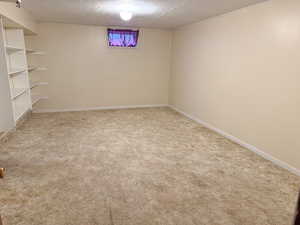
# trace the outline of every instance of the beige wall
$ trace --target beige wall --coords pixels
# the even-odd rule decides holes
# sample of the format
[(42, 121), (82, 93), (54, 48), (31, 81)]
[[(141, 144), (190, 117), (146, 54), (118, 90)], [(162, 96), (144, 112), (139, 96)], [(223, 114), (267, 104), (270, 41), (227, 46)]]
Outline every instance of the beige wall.
[(27, 45), (46, 52), (46, 56), (38, 56), (42, 59), (40, 64), (48, 68), (46, 72), (35, 72), (31, 77), (40, 77), (41, 80), (49, 82), (49, 86), (40, 88), (34, 92), (40, 92), (49, 97), (49, 100), (45, 100), (37, 105), (37, 110), (49, 110), (82, 109), (98, 107), (105, 107), (139, 105), (168, 104), (168, 87), (170, 75), (170, 65), (171, 43), (172, 35), (170, 31), (157, 30), (153, 29), (141, 29), (139, 45), (137, 49), (108, 48), (106, 38), (106, 28), (104, 27), (48, 23), (43, 23), (39, 25), (39, 35), (35, 37), (30, 37), (27, 41)]
[(27, 11), (22, 8), (17, 8), (15, 3), (9, 2), (0, 2), (0, 15), (1, 15), (7, 18), (12, 21), (12, 26), (15, 26), (15, 24), (24, 28), (26, 33), (37, 33), (37, 25), (35, 20)]
[(187, 26), (175, 31), (174, 36), (174, 42), (171, 85), (170, 92), (171, 104), (181, 110), (206, 122), (264, 151), (296, 168), (300, 169), (300, 82), (300, 0), (273, 0)]

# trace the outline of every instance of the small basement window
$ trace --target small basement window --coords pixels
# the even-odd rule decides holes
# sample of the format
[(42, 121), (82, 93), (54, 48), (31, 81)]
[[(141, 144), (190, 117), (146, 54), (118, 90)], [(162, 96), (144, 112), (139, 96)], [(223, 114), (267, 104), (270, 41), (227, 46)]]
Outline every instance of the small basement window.
[(132, 48), (136, 47), (138, 43), (139, 31), (139, 30), (118, 29), (117, 29), (107, 29), (108, 37), (108, 43), (110, 47), (123, 47)]

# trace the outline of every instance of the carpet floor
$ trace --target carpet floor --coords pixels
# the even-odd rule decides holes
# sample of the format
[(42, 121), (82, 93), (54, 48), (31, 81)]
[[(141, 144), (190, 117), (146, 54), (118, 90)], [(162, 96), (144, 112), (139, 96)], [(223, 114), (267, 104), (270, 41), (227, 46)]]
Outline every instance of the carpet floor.
[(300, 178), (282, 169), (211, 131), (167, 108), (154, 108), (152, 109), (141, 109), (35, 114), (14, 133), (8, 142), (0, 146), (0, 165), (7, 168), (6, 178), (0, 181), (0, 211), (5, 225), (287, 225), (291, 224), (297, 199), (297, 192), (300, 185)]

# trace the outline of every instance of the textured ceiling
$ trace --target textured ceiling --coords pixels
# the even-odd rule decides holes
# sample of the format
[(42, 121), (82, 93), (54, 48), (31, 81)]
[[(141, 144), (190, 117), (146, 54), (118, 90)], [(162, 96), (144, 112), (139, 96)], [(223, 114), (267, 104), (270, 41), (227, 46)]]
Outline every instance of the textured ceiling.
[[(118, 26), (141, 27), (168, 28), (173, 28), (201, 20), (213, 16), (221, 14), (250, 5), (265, 1), (266, 0), (23, 0), (23, 7), (31, 12), (39, 22), (57, 22), (83, 24), (95, 25)], [(132, 11), (134, 15), (133, 19), (128, 22), (123, 22), (119, 17), (119, 12), (122, 10)]]

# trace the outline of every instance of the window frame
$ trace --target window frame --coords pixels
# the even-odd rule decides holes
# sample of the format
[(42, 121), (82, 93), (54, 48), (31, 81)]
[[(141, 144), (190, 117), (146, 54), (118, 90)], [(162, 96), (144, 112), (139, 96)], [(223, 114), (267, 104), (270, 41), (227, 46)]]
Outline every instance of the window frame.
[[(139, 49), (142, 33), (140, 29), (138, 28), (132, 28), (116, 27), (107, 27), (106, 32), (106, 40), (107, 46), (108, 48), (117, 49)], [(130, 47), (114, 46), (110, 46), (109, 39), (109, 30), (119, 30), (130, 31), (128, 30), (133, 31), (137, 31), (138, 33), (137, 45), (134, 47)]]

